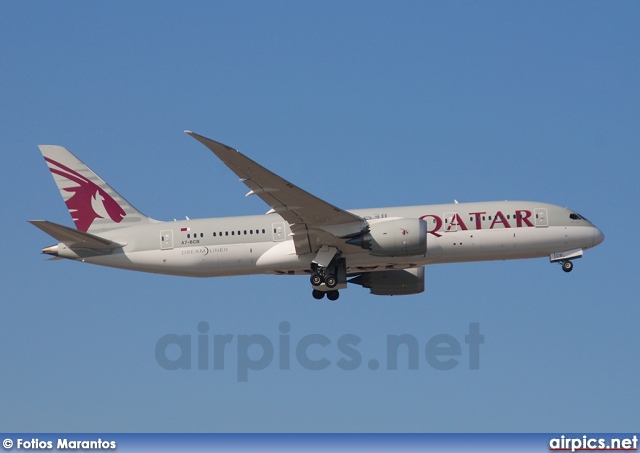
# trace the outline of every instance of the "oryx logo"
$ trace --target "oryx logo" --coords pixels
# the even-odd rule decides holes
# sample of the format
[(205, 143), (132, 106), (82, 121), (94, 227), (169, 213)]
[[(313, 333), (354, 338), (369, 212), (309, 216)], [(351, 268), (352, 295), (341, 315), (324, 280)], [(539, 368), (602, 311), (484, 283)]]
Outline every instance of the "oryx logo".
[(401, 233), (404, 237), (404, 235), (408, 235), (409, 234), (408, 230), (407, 230), (403, 228), (401, 228), (401, 232), (403, 233)]
[(45, 157), (51, 172), (62, 177), (68, 182), (76, 184), (63, 187), (60, 189), (73, 194), (65, 201), (78, 230), (87, 232), (96, 218), (109, 218), (116, 223), (120, 223), (126, 214), (113, 198), (92, 181), (66, 166), (49, 158)]

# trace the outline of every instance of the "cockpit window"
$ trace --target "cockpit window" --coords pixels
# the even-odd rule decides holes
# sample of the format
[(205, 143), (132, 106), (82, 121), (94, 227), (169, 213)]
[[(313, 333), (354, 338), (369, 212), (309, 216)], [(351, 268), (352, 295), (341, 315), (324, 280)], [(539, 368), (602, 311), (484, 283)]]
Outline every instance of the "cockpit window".
[(570, 216), (571, 219), (576, 220), (588, 220), (582, 216), (576, 213), (571, 213)]

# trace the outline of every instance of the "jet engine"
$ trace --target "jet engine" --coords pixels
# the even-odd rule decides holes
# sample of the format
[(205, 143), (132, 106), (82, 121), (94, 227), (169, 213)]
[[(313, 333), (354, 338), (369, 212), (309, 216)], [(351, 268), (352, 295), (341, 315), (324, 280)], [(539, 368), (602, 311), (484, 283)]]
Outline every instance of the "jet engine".
[(400, 218), (395, 219), (388, 219), (375, 221), (371, 221), (365, 229), (358, 235), (346, 241), (347, 244), (354, 245), (370, 251), (371, 255), (384, 257), (413, 256), (426, 254), (426, 247), (427, 225), (426, 221), (420, 219)]

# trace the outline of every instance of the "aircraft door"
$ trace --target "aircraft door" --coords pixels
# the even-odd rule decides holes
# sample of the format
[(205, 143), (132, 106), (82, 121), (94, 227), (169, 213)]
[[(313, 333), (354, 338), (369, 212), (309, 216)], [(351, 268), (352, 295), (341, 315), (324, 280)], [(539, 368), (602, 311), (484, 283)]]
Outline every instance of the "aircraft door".
[(285, 227), (284, 222), (278, 222), (272, 224), (273, 236), (273, 240), (276, 241), (282, 241), (286, 239), (285, 232)]
[(547, 210), (546, 208), (535, 208), (534, 210), (535, 222), (535, 226), (538, 227), (547, 227), (548, 225)]
[(173, 231), (171, 230), (164, 230), (160, 232), (161, 236), (161, 250), (168, 250), (173, 249)]

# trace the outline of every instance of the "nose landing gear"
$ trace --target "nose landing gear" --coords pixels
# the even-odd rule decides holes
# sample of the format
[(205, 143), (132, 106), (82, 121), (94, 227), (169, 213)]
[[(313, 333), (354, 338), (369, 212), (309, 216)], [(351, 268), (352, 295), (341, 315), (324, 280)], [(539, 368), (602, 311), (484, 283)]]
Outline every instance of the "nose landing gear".
[(566, 260), (561, 262), (562, 268), (563, 271), (569, 273), (567, 272), (571, 272), (573, 269), (573, 264), (570, 260)]
[(583, 255), (583, 249), (574, 249), (568, 251), (553, 253), (550, 256), (550, 261), (560, 263), (563, 271), (568, 273), (572, 271), (574, 266), (572, 260), (581, 258)]

